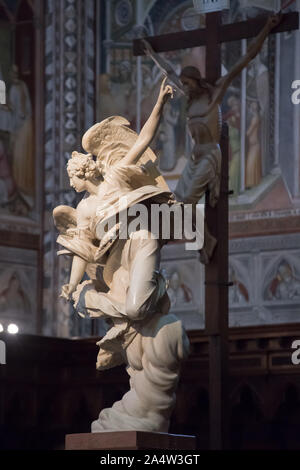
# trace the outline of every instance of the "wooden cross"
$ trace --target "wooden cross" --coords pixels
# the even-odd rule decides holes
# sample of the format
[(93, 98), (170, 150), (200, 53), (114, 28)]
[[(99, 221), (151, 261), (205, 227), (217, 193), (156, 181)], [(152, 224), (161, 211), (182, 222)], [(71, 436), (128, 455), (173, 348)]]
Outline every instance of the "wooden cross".
[[(206, 266), (205, 275), (205, 306), (206, 332), (209, 337), (209, 391), (210, 413), (210, 449), (223, 449), (229, 446), (229, 434), (227, 413), (229, 408), (227, 388), (229, 379), (228, 366), (228, 235), (228, 133), (224, 130), (221, 143), (222, 159), (221, 192), (219, 202), (215, 208), (210, 207), (207, 199), (205, 214), (210, 232), (217, 238), (218, 244), (210, 264)], [(221, 76), (221, 43), (256, 37), (266, 23), (266, 17), (259, 17), (245, 21), (225, 25), (221, 25), (221, 12), (206, 14), (206, 28), (183, 32), (174, 33), (144, 38), (149, 42), (155, 52), (161, 52), (202, 46), (206, 46), (206, 79), (213, 84)], [(283, 15), (281, 23), (270, 32), (273, 34), (298, 29), (299, 18), (298, 13), (292, 12)], [(145, 55), (144, 48), (142, 41), (138, 39), (133, 42), (133, 55)]]

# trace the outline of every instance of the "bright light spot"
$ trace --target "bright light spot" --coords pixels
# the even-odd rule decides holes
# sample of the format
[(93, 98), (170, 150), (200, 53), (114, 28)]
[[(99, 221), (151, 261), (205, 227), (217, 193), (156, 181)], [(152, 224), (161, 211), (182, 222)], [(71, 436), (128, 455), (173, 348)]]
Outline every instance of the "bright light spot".
[(13, 334), (17, 334), (19, 331), (19, 327), (15, 324), (10, 324), (7, 329), (8, 333)]
[(3, 325), (0, 323), (0, 333), (4, 331)]

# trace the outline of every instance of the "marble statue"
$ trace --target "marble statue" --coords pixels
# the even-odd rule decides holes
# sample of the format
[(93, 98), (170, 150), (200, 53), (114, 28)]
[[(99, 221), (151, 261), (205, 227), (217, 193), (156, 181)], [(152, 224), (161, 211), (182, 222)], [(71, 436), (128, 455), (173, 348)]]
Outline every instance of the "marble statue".
[[(278, 25), (282, 17), (281, 13), (270, 16), (261, 32), (249, 47), (247, 52), (233, 67), (228, 73), (217, 80), (213, 85), (202, 77), (200, 72), (195, 66), (187, 66), (183, 68), (179, 78), (170, 66), (161, 56), (154, 52), (150, 44), (144, 39), (145, 52), (168, 76), (178, 90), (187, 97), (187, 121), (190, 134), (194, 145), (191, 157), (187, 162), (183, 172), (179, 179), (174, 193), (178, 200), (188, 203), (196, 204), (207, 191), (209, 192), (209, 203), (211, 207), (215, 207), (218, 201), (220, 192), (221, 158), (220, 142), (222, 123), (221, 104), (227, 90), (234, 79), (257, 55), (261, 49), (266, 38), (271, 30)], [(208, 264), (213, 254), (217, 241), (209, 232), (206, 226), (205, 231), (205, 242), (200, 254), (200, 259), (203, 264)]]
[[(118, 116), (109, 117), (91, 127), (83, 136), (82, 147), (86, 153), (73, 152), (67, 166), (71, 186), (78, 192), (86, 192), (76, 209), (66, 206), (57, 206), (53, 212), (55, 224), (60, 234), (56, 242), (63, 247), (57, 254), (72, 256), (72, 265), (69, 282), (62, 287), (61, 296), (73, 303), (78, 314), (92, 318), (104, 317), (111, 327), (98, 343), (99, 349), (96, 366), (99, 371), (125, 363), (130, 377), (130, 390), (110, 408), (101, 411), (97, 420), (92, 423), (92, 432), (131, 430), (159, 432), (168, 432), (171, 413), (175, 403), (175, 393), (178, 382), (181, 362), (187, 357), (189, 350), (189, 341), (182, 325), (176, 316), (169, 313), (170, 305), (166, 282), (160, 270), (160, 253), (162, 246), (173, 238), (153, 237), (146, 218), (141, 219), (133, 231), (128, 231), (128, 224), (124, 222), (124, 213), (134, 218), (129, 210), (141, 204), (149, 210), (155, 204), (164, 204), (169, 207), (191, 204), (195, 215), (197, 202), (207, 189), (210, 193), (209, 201), (213, 207), (219, 198), (220, 182), (221, 155), (219, 147), (220, 131), (220, 102), (231, 80), (257, 53), (268, 33), (279, 21), (277, 17), (272, 17), (247, 55), (232, 71), (213, 87), (201, 78), (199, 71), (192, 67), (185, 68), (181, 75), (183, 90), (189, 97), (188, 111), (190, 132), (194, 142), (193, 157), (188, 163), (173, 195), (159, 172), (155, 163), (156, 157), (149, 147), (158, 129), (165, 104), (173, 95), (173, 88), (163, 80), (158, 97), (150, 116), (138, 135), (128, 127), (129, 123), (125, 118)], [(203, 257), (204, 262), (208, 261), (217, 242), (207, 231)], [(104, 292), (101, 278), (107, 287)]]
[[(160, 270), (160, 251), (166, 240), (152, 238), (147, 224), (139, 226), (126, 237), (120, 214), (139, 203), (146, 206), (163, 203), (169, 206), (179, 204), (159, 173), (155, 164), (156, 157), (149, 146), (158, 128), (165, 103), (173, 96), (172, 88), (164, 79), (155, 105), (149, 118), (138, 135), (128, 127), (129, 123), (125, 118), (117, 116), (110, 117), (90, 128), (83, 137), (82, 146), (87, 153), (73, 152), (67, 166), (71, 186), (78, 192), (86, 192), (76, 209), (66, 206), (58, 206), (53, 210), (54, 221), (59, 233), (57, 243), (63, 247), (57, 254), (72, 256), (72, 265), (69, 282), (62, 287), (61, 296), (72, 302), (79, 315), (92, 318), (104, 317), (110, 326), (105, 336), (98, 342), (99, 350), (96, 367), (103, 370), (125, 363), (130, 377), (130, 390), (110, 408), (101, 411), (97, 420), (92, 423), (92, 432), (131, 430), (167, 432), (174, 403), (181, 361), (188, 356), (189, 342), (181, 322), (169, 312), (170, 304), (165, 280)], [(118, 216), (110, 228), (108, 222), (113, 216)], [(107, 288), (104, 293), (100, 278), (105, 280)]]

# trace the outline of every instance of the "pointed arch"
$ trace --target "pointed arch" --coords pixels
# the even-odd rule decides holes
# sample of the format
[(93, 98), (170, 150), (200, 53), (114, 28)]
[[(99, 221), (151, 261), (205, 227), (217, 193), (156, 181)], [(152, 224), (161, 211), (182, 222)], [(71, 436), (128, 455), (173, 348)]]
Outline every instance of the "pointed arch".
[(280, 280), (278, 278), (278, 270), (280, 266), (285, 264), (290, 267), (292, 275), (295, 276), (296, 269), (295, 260), (291, 255), (284, 254), (280, 254), (272, 263), (270, 263), (265, 273), (264, 278), (262, 285), (262, 297), (266, 300), (271, 300), (271, 294), (275, 291), (278, 284)]
[(243, 381), (237, 384), (237, 385), (232, 391), (230, 395), (230, 399), (233, 405), (233, 406), (239, 403), (239, 401), (242, 395), (246, 391), (251, 393), (253, 397), (254, 401), (254, 404), (259, 407), (263, 407), (264, 401), (262, 397), (259, 394), (254, 388), (252, 384), (245, 380), (243, 380)]

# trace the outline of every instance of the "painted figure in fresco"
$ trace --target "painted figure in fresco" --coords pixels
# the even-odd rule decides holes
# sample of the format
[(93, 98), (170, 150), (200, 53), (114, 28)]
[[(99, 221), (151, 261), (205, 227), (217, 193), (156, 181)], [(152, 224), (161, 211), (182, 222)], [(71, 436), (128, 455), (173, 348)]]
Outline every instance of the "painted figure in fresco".
[(2, 140), (0, 140), (0, 205), (6, 204), (13, 196), (15, 194), (16, 188), (15, 182), (14, 182), (11, 169), (8, 160), (8, 156), (5, 150), (4, 144)]
[[(139, 202), (146, 205), (164, 203), (170, 206), (179, 205), (156, 168), (154, 155), (149, 146), (157, 131), (165, 104), (174, 91), (163, 80), (158, 99), (149, 118), (138, 135), (128, 127), (128, 120), (118, 116), (108, 118), (89, 129), (83, 137), (82, 145), (87, 154), (73, 152), (67, 168), (71, 184), (77, 192), (87, 191), (76, 209), (66, 206), (59, 206), (54, 211), (54, 221), (60, 233), (57, 242), (64, 247), (59, 254), (72, 256), (72, 266), (69, 283), (62, 287), (62, 296), (73, 302), (78, 313), (83, 316), (105, 318), (113, 325), (98, 344), (100, 348), (96, 366), (100, 371), (126, 362), (130, 378), (130, 391), (110, 408), (102, 410), (98, 419), (92, 425), (92, 432), (132, 429), (137, 430), (167, 432), (174, 403), (180, 363), (188, 354), (189, 343), (181, 323), (174, 315), (169, 314), (170, 301), (166, 291), (166, 282), (160, 271), (160, 251), (165, 240), (153, 238), (145, 221), (128, 234), (121, 215)], [(107, 288), (104, 292), (98, 281), (104, 279)], [(109, 228), (108, 223), (114, 215), (118, 217)], [(86, 272), (90, 280), (82, 281)]]
[(11, 318), (19, 317), (25, 315), (29, 315), (31, 312), (30, 304), (26, 295), (25, 291), (22, 286), (19, 278), (16, 272), (10, 273), (4, 273), (1, 280), (0, 297), (0, 306), (1, 314), (5, 315)]
[(177, 163), (176, 156), (176, 126), (178, 121), (179, 115), (179, 111), (173, 108), (171, 104), (167, 103), (162, 125), (162, 131), (163, 135), (162, 142), (162, 153), (159, 165), (161, 170), (165, 171), (169, 171), (173, 170)]
[(7, 91), (6, 84), (4, 79), (3, 70), (3, 65), (2, 67), (0, 63), (0, 81), (5, 84), (3, 85), (5, 86), (4, 93), (4, 100), (0, 101), (0, 129), (1, 131), (10, 132), (11, 130), (11, 119), (10, 112), (9, 108), (7, 104)]
[(234, 269), (230, 264), (229, 269), (229, 282), (233, 283), (233, 285), (229, 287), (228, 294), (229, 301), (229, 305), (238, 304), (244, 303), (249, 301), (249, 295), (247, 289), (244, 284), (237, 279), (236, 274)]
[(13, 65), (11, 73), (12, 84), (9, 91), (9, 97), (8, 101), (11, 112), (11, 141), (13, 157), (13, 162), (12, 167), (14, 180), (19, 190), (29, 196), (34, 196), (35, 181), (34, 174), (34, 146), (33, 137), (32, 108), (28, 88), (24, 81), (20, 80), (17, 66)]
[[(2, 131), (0, 141), (0, 203), (2, 208), (9, 213), (23, 216), (27, 216), (31, 208), (33, 201), (32, 197), (34, 194), (34, 160), (32, 114), (31, 103), (28, 89), (26, 84), (18, 78), (18, 67), (14, 65), (11, 71), (11, 85), (8, 93), (6, 105), (0, 105), (0, 131)], [(0, 77), (2, 77), (2, 72), (0, 67)]]
[(171, 303), (171, 307), (176, 307), (180, 306), (187, 304), (191, 302), (193, 298), (192, 290), (184, 283), (182, 282), (180, 274), (176, 269), (171, 275), (169, 279), (168, 295)]
[(260, 135), (260, 125), (261, 121), (258, 102), (255, 101), (250, 104), (250, 109), (252, 116), (250, 124), (247, 130), (247, 140), (248, 144), (246, 164), (246, 173), (245, 184), (246, 188), (251, 188), (258, 185), (260, 183), (262, 176), (262, 169)]
[(111, 77), (107, 74), (102, 74), (98, 76), (99, 86), (99, 90), (101, 90), (101, 94), (99, 104), (99, 115), (101, 120), (102, 120), (116, 113), (118, 107), (117, 105), (117, 101), (115, 97), (112, 93)]
[(114, 74), (110, 77), (111, 83), (111, 95), (113, 99), (117, 105), (118, 112), (123, 115), (126, 115), (128, 119), (131, 123), (135, 112), (135, 107), (132, 107), (132, 96), (134, 92), (134, 88), (132, 80), (133, 76), (132, 63), (128, 60), (121, 60), (115, 67)]
[(229, 110), (223, 118), (227, 121), (229, 130), (229, 188), (234, 192), (234, 196), (238, 195), (240, 191), (241, 165), (240, 166), (241, 160), (240, 159), (241, 155), (240, 124), (240, 101), (238, 97), (232, 94), (228, 99), (227, 103), (229, 107)]
[(269, 298), (273, 300), (277, 299), (280, 300), (291, 300), (300, 298), (300, 280), (294, 275), (293, 270), (289, 263), (283, 260), (278, 267), (276, 276), (271, 282), (268, 290), (269, 294)]
[[(192, 156), (188, 161), (178, 182), (175, 192), (177, 199), (184, 202), (198, 202), (205, 192), (209, 190), (209, 203), (213, 208), (219, 199), (221, 164), (221, 153), (219, 144), (221, 135), (222, 118), (220, 105), (227, 90), (233, 80), (249, 63), (260, 51), (266, 38), (272, 29), (278, 25), (281, 20), (281, 14), (276, 14), (269, 17), (263, 29), (248, 49), (246, 55), (242, 57), (228, 73), (219, 79), (212, 85), (203, 78), (196, 67), (188, 66), (182, 70), (180, 78), (182, 85), (178, 84), (178, 78), (160, 56), (153, 51), (149, 43), (144, 41), (146, 53), (167, 72), (170, 71), (170, 79), (187, 95), (187, 115), (189, 131), (194, 141), (194, 146)], [(209, 262), (217, 242), (206, 229), (205, 236), (205, 243), (200, 256), (201, 261), (205, 264)]]
[(250, 79), (247, 83), (247, 94), (251, 99), (255, 98), (259, 105), (260, 120), (259, 127), (259, 135), (261, 150), (262, 177), (271, 169), (267, 160), (269, 151), (269, 144), (270, 102), (270, 96), (269, 73), (268, 69), (263, 62), (260, 53), (258, 55), (250, 66), (248, 72)]

